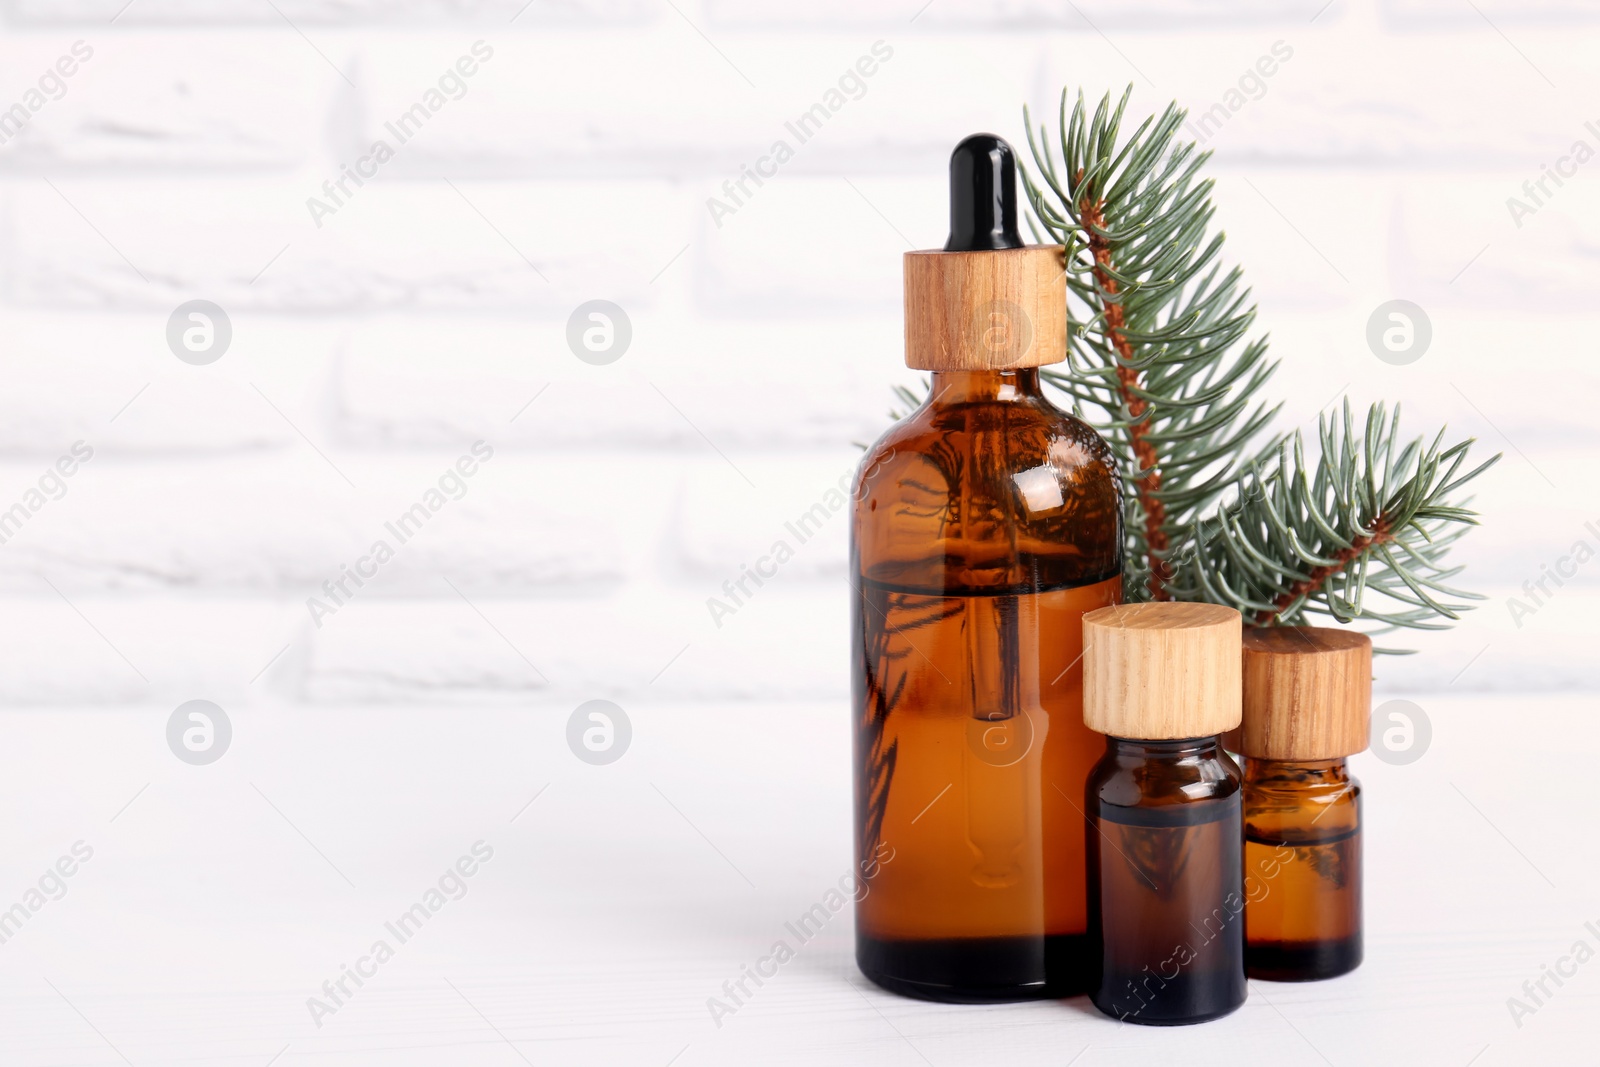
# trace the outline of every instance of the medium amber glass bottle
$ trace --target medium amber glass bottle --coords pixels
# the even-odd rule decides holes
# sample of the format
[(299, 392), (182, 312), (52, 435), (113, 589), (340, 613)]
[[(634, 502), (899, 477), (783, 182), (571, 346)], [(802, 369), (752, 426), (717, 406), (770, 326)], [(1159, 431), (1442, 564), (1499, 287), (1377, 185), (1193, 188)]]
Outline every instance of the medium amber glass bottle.
[(1106, 751), (1086, 783), (1086, 809), (1090, 827), (1088, 880), (1091, 927), (1097, 930), (1097, 970), (1090, 1000), (1104, 1013), (1134, 1024), (1175, 1025), (1203, 1022), (1233, 1012), (1245, 999), (1240, 773), (1217, 736), (1239, 723), (1240, 615), (1235, 609), (1207, 604), (1136, 604), (1104, 609), (1085, 616), (1085, 716), (1089, 726), (1107, 734)]
[(1082, 722), (1079, 655), (1083, 612), (1121, 599), (1120, 485), (1110, 453), (1099, 436), (1043, 397), (1037, 367), (1065, 358), (1065, 296), (1060, 247), (1023, 247), (1015, 229), (1014, 164), (1006, 142), (981, 134), (962, 143), (952, 158), (952, 230), (947, 250), (906, 255), (907, 365), (933, 372), (929, 399), (869, 449), (858, 470), (852, 531), (855, 843), (865, 882), (856, 906), (857, 963), (871, 980), (897, 993), (945, 1001), (1011, 1000), (1078, 993), (1084, 986), (1087, 936), (1081, 798), (1084, 779), (1102, 744)]
[(1370, 710), (1371, 642), (1365, 635), (1328, 628), (1281, 627), (1246, 631), (1243, 654), (1243, 722), (1233, 743), (1244, 759), (1246, 963), (1249, 976), (1270, 980), (1298, 981), (1328, 978), (1352, 971), (1362, 960), (1361, 794), (1358, 782), (1347, 772), (1346, 757), (1367, 747)]

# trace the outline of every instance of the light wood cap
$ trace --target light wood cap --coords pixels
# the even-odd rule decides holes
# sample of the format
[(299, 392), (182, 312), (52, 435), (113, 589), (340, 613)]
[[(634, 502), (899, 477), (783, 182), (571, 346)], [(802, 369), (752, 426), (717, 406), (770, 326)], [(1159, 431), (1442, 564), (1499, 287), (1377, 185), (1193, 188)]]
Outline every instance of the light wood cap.
[(1067, 341), (1066, 288), (1062, 246), (1026, 246), (1021, 248), (959, 252), (915, 251), (904, 255), (904, 279), (906, 366), (922, 370), (997, 370), (1039, 367), (1065, 360)]
[(1147, 740), (1205, 737), (1221, 734), (1239, 725), (1241, 712), (1239, 661), (1242, 621), (1239, 611), (1225, 606), (1197, 603), (1139, 603), (1102, 608), (1083, 615), (1085, 658), (1083, 681), (1085, 723), (1093, 730), (1118, 737)]
[(1365, 635), (1342, 629), (1306, 627), (1249, 628), (1244, 632), (1242, 652), (1243, 718), (1235, 741), (1236, 751), (1251, 758), (1283, 760), (1315, 760), (1339, 758), (1364, 750), (1368, 744), (1371, 703), (1371, 639)]

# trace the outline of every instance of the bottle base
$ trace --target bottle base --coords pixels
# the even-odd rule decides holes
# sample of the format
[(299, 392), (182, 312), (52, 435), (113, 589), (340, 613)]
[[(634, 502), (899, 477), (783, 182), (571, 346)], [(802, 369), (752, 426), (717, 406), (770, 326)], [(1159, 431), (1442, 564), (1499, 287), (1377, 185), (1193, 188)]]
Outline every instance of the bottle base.
[(956, 938), (919, 940), (879, 939), (857, 934), (857, 964), (862, 973), (881, 988), (901, 996), (944, 1003), (987, 1004), (1063, 998), (1083, 994), (1088, 986), (1086, 965), (1089, 942), (1086, 935), (1052, 935), (1041, 937)]
[(1242, 967), (1236, 961), (1234, 967), (1223, 970), (1184, 970), (1166, 980), (1147, 969), (1138, 973), (1123, 973), (1109, 980), (1102, 976), (1101, 984), (1090, 996), (1091, 1003), (1104, 1014), (1126, 1023), (1149, 1026), (1183, 1026), (1208, 1022), (1230, 1015), (1244, 1004), (1248, 994), (1247, 979)]
[(1216, 1020), (1230, 1015), (1243, 1005), (1243, 1000), (1227, 1007), (1204, 1014), (1185, 1016), (1161, 1017), (1141, 1014), (1122, 1014), (1108, 1009), (1092, 998), (1091, 1003), (1105, 1015), (1130, 1024), (1148, 1026), (1182, 1026), (1200, 1024)]
[(1363, 946), (1361, 936), (1330, 940), (1265, 942), (1246, 945), (1246, 974), (1252, 978), (1284, 982), (1325, 980), (1351, 972), (1363, 961)]

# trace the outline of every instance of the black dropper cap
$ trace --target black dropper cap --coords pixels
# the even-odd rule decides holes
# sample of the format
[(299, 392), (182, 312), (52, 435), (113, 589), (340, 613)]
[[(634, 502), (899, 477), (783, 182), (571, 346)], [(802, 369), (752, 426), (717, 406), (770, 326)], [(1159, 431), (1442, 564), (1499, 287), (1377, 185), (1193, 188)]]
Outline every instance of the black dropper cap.
[(968, 251), (1010, 249), (1024, 247), (1017, 228), (1017, 209), (1014, 152), (1006, 140), (991, 134), (982, 133), (969, 136), (956, 146), (949, 161), (950, 233), (943, 251)]

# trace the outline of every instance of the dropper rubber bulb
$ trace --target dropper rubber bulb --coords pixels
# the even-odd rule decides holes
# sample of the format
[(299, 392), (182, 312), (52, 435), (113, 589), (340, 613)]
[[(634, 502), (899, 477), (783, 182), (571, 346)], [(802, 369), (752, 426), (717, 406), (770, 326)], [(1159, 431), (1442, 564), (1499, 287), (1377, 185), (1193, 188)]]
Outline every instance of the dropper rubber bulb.
[(1010, 249), (1024, 247), (1017, 226), (1015, 157), (1012, 148), (1002, 137), (980, 132), (966, 138), (953, 149), (949, 164), (950, 230), (944, 252)]

